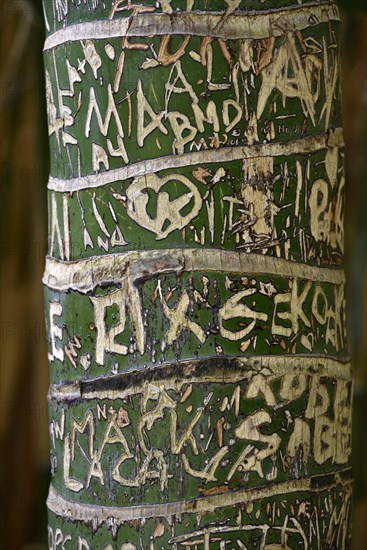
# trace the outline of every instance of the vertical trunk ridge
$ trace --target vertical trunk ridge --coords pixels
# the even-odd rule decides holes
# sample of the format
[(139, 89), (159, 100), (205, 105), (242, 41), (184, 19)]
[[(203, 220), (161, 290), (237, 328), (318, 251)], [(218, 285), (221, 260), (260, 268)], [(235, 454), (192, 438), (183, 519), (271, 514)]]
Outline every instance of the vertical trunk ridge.
[(350, 463), (352, 381), (346, 340), (343, 259), (344, 147), (340, 116), (339, 15), (335, 2), (282, 0), (144, 0), (86, 1), (52, 0), (43, 3), (47, 35), (44, 48), (51, 162), (49, 185), (49, 247), (44, 278), (51, 381), (49, 394), (52, 479), (49, 500), (49, 547), (81, 550), (196, 549), (348, 549), (350, 541), (351, 487)]

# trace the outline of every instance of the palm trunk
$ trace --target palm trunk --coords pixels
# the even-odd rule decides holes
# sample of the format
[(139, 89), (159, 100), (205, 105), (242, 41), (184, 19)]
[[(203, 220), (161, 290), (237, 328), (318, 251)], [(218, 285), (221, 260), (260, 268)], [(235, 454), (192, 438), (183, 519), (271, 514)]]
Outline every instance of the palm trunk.
[(49, 187), (49, 250), (44, 278), (51, 375), (50, 400), (52, 485), (48, 499), (50, 548), (103, 549), (219, 548), (264, 549), (288, 548), (343, 549), (349, 546), (351, 501), (350, 446), (352, 384), (346, 344), (343, 257), (344, 153), (340, 119), (338, 11), (333, 2), (282, 1), (242, 0), (89, 1), (76, 3), (53, 0), (44, 5), (47, 32), (45, 57), (51, 160)]

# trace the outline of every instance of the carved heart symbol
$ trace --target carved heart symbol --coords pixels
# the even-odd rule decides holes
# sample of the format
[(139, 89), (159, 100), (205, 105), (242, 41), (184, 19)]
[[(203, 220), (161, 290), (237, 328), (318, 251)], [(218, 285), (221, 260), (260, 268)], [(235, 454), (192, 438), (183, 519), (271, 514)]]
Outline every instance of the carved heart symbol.
[[(178, 174), (173, 174), (160, 178), (155, 174), (149, 174), (140, 177), (134, 180), (127, 190), (126, 194), (127, 202), (126, 206), (128, 215), (141, 226), (156, 234), (156, 239), (159, 240), (166, 238), (170, 233), (178, 229), (183, 229), (193, 219), (198, 215), (202, 205), (202, 198), (196, 187), (189, 179), (182, 175)], [(181, 195), (177, 198), (171, 200), (169, 193), (160, 189), (170, 182), (180, 182), (187, 188), (187, 192)], [(153, 190), (156, 194), (156, 213), (155, 217), (151, 217), (147, 211), (148, 204), (150, 200), (148, 190)], [(193, 203), (190, 212), (185, 215), (181, 214), (182, 209), (190, 203), (191, 200)]]

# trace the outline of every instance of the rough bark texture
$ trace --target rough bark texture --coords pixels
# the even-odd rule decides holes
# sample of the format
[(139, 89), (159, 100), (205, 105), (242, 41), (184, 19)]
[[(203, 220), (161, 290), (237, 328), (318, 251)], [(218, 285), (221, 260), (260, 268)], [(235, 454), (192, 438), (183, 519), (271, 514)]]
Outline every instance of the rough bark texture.
[(49, 189), (49, 248), (44, 279), (51, 369), (50, 408), (51, 459), (53, 476), (49, 499), (49, 547), (88, 549), (235, 548), (244, 549), (348, 549), (351, 505), (350, 444), (352, 389), (345, 331), (343, 256), (344, 151), (340, 120), (338, 10), (333, 2), (240, 0), (82, 1), (52, 0), (44, 3), (46, 26), (45, 60), (51, 158)]

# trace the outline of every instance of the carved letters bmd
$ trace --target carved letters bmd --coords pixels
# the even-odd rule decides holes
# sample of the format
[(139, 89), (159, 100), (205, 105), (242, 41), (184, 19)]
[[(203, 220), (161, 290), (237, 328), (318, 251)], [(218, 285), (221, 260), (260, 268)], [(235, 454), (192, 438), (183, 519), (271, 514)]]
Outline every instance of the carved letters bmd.
[(47, 35), (44, 48), (51, 163), (49, 186), (49, 245), (44, 277), (51, 384), (49, 393), (52, 482), (49, 495), (48, 547), (80, 550), (241, 549), (348, 549), (350, 541), (351, 487), (350, 465), (352, 381), (346, 340), (343, 260), (344, 148), (340, 117), (339, 14), (333, 1), (260, 0), (105, 0), (51, 0), (43, 3)]

